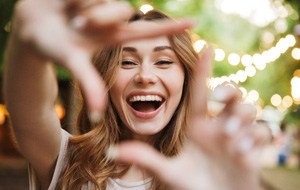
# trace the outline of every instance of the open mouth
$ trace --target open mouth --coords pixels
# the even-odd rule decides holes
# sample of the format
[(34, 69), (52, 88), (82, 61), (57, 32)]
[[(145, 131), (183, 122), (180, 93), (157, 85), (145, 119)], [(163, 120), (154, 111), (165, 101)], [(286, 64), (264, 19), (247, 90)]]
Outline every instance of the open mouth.
[(141, 112), (151, 112), (156, 110), (163, 104), (164, 100), (163, 98), (157, 95), (150, 95), (142, 96), (144, 95), (140, 95), (138, 96), (132, 96), (128, 101), (129, 105), (135, 110)]

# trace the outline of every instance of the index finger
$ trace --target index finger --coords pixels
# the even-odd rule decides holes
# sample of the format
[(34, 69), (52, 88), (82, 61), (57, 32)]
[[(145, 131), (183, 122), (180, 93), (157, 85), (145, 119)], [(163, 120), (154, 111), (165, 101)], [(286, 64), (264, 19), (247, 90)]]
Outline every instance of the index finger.
[[(178, 22), (168, 20), (164, 20), (153, 22), (140, 22), (136, 23), (134, 22), (127, 24), (127, 23), (119, 28), (114, 38), (114, 42), (120, 43), (132, 40), (136, 40), (146, 38), (151, 38), (163, 35), (170, 35), (183, 32), (187, 29), (193, 28), (194, 22), (188, 19)], [(151, 24), (151, 26), (148, 25)]]

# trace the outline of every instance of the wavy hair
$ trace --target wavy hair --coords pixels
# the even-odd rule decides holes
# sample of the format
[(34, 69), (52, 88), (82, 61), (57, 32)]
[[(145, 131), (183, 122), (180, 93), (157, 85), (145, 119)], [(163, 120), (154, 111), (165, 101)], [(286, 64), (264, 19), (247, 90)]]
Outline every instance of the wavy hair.
[[(87, 108), (82, 100), (82, 107), (78, 117), (77, 127), (80, 134), (70, 138), (68, 146), (67, 158), (66, 162), (67, 164), (58, 184), (59, 189), (79, 189), (89, 181), (94, 185), (94, 189), (106, 189), (107, 181), (108, 177), (120, 177), (128, 170), (130, 166), (124, 166), (122, 170), (117, 169), (118, 164), (113, 161), (106, 158), (105, 152), (110, 145), (122, 142), (124, 140), (130, 140), (132, 135), (125, 127), (121, 127), (121, 121), (110, 99), (108, 99), (107, 107), (103, 114), (103, 120), (93, 126), (88, 119)], [(191, 82), (197, 61), (197, 55), (193, 48), (189, 33), (186, 31), (179, 34), (167, 36), (174, 51), (184, 68), (185, 78), (181, 100), (172, 118), (164, 129), (154, 136), (153, 146), (160, 152), (169, 157), (177, 155), (182, 146), (187, 134), (187, 126), (189, 126), (190, 105), (191, 95)], [(122, 51), (120, 44), (115, 46), (106, 47), (97, 52), (93, 60), (94, 64), (106, 83), (108, 92), (114, 83), (117, 68)], [(133, 22), (142, 20), (153, 22), (165, 19), (170, 19), (169, 17), (157, 10), (153, 10), (146, 13), (137, 12), (128, 22)], [(151, 189), (167, 189), (157, 178), (153, 177)]]

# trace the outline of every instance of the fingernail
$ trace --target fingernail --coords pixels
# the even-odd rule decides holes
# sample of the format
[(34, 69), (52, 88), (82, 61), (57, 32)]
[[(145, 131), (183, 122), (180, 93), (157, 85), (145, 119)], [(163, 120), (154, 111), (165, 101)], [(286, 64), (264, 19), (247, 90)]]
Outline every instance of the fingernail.
[(119, 6), (126, 9), (131, 10), (133, 10), (132, 6), (130, 5), (131, 4), (126, 1), (121, 1), (118, 3), (118, 7)]
[(80, 29), (84, 28), (87, 22), (87, 19), (85, 17), (81, 16), (75, 16), (75, 17), (71, 19), (70, 23), (72, 27), (72, 28), (76, 29)]
[(227, 92), (225, 88), (220, 87), (215, 89), (214, 89), (210, 95), (210, 99), (213, 100), (222, 102), (226, 100), (227, 98)]
[(195, 19), (189, 18), (190, 21), (188, 22), (190, 22), (192, 26), (196, 26), (199, 25), (199, 21)]
[(240, 153), (244, 153), (251, 149), (254, 143), (253, 139), (249, 137), (245, 137), (245, 139), (244, 137), (240, 143), (238, 148)]
[(224, 103), (212, 100), (208, 100), (207, 105), (209, 115), (214, 117), (215, 116), (219, 115), (223, 110), (225, 108), (225, 104)]
[(110, 145), (106, 152), (106, 157), (110, 160), (115, 160), (118, 154), (118, 149), (116, 145)]
[(114, 6), (115, 11), (120, 12), (118, 13), (122, 13), (122, 15), (129, 16), (131, 16), (134, 10), (130, 4), (128, 2), (124, 1), (120, 1), (119, 3), (118, 1), (118, 4)]
[(228, 134), (226, 135), (231, 136), (239, 129), (241, 121), (240, 123), (240, 119), (239, 119), (236, 117), (231, 117), (226, 123), (226, 124), (224, 128), (225, 130), (224, 129), (225, 134)]
[(101, 120), (101, 114), (97, 111), (93, 111), (89, 113), (89, 118), (91, 122), (95, 124), (95, 123), (99, 123)]
[(195, 19), (189, 18), (183, 18), (178, 20), (179, 23), (183, 23), (189, 26), (190, 26), (194, 27), (198, 25), (199, 22)]

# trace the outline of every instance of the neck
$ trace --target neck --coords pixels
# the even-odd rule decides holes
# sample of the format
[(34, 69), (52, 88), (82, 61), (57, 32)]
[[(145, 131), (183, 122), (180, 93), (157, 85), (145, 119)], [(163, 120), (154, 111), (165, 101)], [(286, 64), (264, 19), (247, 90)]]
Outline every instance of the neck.
[(136, 134), (134, 133), (125, 126), (122, 123), (120, 130), (121, 128), (120, 135), (121, 133), (120, 140), (120, 141), (129, 140), (136, 140), (142, 142), (144, 142), (151, 145), (154, 145), (155, 141), (156, 138), (157, 140), (157, 135), (158, 137), (161, 133), (160, 131), (159, 133), (152, 135), (144, 135)]
[(150, 177), (151, 177), (149, 173), (135, 165), (132, 165), (125, 174), (120, 177), (121, 180), (130, 181), (138, 181), (145, 180)]

